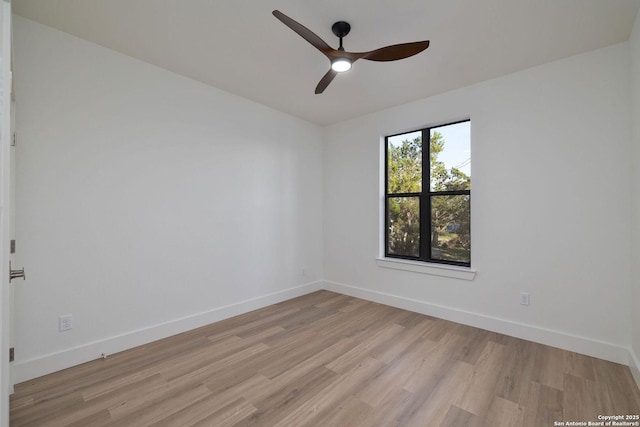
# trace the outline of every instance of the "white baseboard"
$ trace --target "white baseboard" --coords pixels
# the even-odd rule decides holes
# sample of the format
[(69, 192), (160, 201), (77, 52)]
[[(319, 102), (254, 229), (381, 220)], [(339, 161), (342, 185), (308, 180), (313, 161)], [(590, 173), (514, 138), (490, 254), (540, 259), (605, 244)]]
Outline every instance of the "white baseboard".
[(629, 359), (628, 364), (638, 387), (640, 388), (640, 359), (639, 359), (637, 354), (631, 349), (629, 352)]
[(103, 353), (107, 355), (112, 354), (216, 322), (228, 318), (323, 289), (323, 282), (319, 281), (295, 287), (221, 307), (175, 320), (85, 344), (77, 347), (27, 360), (13, 363), (11, 369), (11, 376), (13, 385), (22, 382), (100, 358)]
[[(566, 333), (477, 313), (462, 310), (366, 289), (329, 281), (324, 281), (324, 289), (375, 302), (467, 325), (535, 342), (627, 365), (630, 360), (631, 349), (614, 344)], [(640, 366), (636, 357), (636, 366)]]

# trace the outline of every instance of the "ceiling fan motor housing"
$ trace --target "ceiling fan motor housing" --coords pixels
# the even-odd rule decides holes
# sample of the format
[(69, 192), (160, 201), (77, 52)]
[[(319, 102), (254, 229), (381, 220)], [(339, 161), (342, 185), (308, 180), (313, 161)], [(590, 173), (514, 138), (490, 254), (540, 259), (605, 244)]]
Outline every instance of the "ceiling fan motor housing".
[(336, 36), (340, 38), (345, 37), (349, 33), (351, 28), (350, 24), (344, 21), (338, 21), (332, 25), (332, 31)]

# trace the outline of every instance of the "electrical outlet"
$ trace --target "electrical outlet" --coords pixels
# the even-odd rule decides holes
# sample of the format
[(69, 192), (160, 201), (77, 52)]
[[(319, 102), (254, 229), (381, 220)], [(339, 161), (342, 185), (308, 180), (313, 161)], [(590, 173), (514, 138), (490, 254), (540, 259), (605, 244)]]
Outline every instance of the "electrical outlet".
[(523, 305), (528, 306), (530, 303), (530, 297), (529, 293), (523, 292), (521, 292), (520, 295), (520, 304)]
[(59, 317), (59, 331), (61, 332), (65, 331), (70, 330), (73, 328), (73, 315), (69, 314), (70, 315), (64, 315)]

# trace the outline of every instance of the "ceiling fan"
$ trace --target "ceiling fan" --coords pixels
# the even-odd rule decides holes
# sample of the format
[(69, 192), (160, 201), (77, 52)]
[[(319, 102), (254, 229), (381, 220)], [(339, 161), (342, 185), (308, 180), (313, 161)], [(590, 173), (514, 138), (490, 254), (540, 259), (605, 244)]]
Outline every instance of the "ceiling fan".
[(332, 48), (318, 36), (301, 24), (277, 10), (273, 10), (273, 15), (291, 29), (298, 34), (325, 55), (331, 62), (331, 68), (320, 81), (316, 87), (315, 94), (321, 94), (335, 77), (340, 72), (348, 71), (356, 60), (363, 59), (374, 61), (392, 61), (406, 58), (417, 54), (428, 48), (430, 41), (422, 41), (398, 44), (384, 47), (367, 52), (348, 52), (343, 49), (343, 39), (350, 31), (351, 27), (347, 22), (341, 21), (334, 23), (332, 27), (332, 31), (340, 40), (340, 44), (337, 50)]

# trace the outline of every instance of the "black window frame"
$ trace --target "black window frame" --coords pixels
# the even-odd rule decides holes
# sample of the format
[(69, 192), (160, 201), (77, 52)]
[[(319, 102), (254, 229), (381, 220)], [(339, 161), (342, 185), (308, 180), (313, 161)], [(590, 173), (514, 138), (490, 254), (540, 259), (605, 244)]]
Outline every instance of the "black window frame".
[[(432, 257), (431, 237), (432, 221), (431, 217), (432, 211), (431, 201), (433, 197), (446, 196), (466, 195), (469, 199), (469, 214), (471, 218), (471, 190), (441, 191), (431, 191), (431, 183), (430, 144), (431, 130), (460, 123), (471, 122), (470, 118), (453, 122), (435, 125), (428, 127), (385, 136), (385, 168), (385, 192), (384, 209), (385, 219), (384, 223), (385, 231), (384, 252), (386, 258), (403, 259), (428, 263), (451, 265), (466, 267), (471, 267), (471, 251), (469, 255), (469, 262), (446, 260)], [(421, 192), (399, 193), (389, 193), (389, 170), (389, 138), (407, 134), (421, 131), (422, 149), (422, 177)], [(389, 253), (389, 228), (390, 223), (389, 212), (389, 203), (391, 198), (415, 198), (418, 197), (420, 214), (419, 223), (420, 235), (419, 256), (415, 257), (407, 255)], [(470, 217), (470, 233), (472, 226)], [(430, 142), (425, 144), (425, 140)]]

